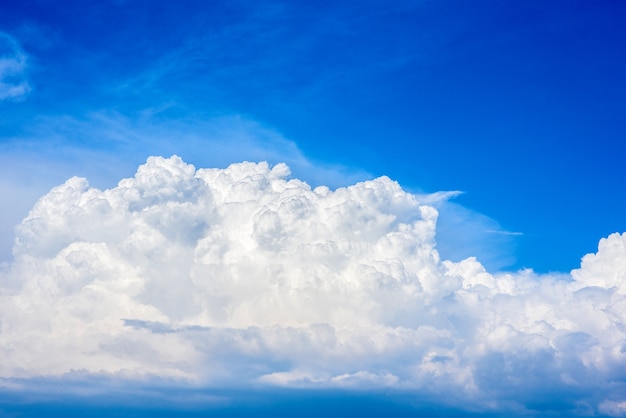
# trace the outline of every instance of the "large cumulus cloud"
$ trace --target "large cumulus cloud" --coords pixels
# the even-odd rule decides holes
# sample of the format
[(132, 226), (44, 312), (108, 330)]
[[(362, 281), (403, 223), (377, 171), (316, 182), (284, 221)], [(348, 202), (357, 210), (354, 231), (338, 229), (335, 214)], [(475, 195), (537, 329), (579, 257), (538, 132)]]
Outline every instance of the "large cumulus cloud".
[(532, 408), (558, 400), (573, 411), (619, 415), (626, 411), (626, 235), (614, 234), (600, 241), (598, 252), (584, 257), (580, 268), (567, 275), (537, 275), (531, 271), (491, 274), (473, 257), (457, 263), (441, 259), (435, 247), (437, 212), (430, 204), (434, 198), (407, 194), (396, 182), (384, 177), (333, 190), (290, 179), (287, 165), (240, 163), (224, 169), (197, 169), (178, 158), (151, 158), (130, 178), (107, 190), (91, 189), (85, 179), (73, 178), (43, 196), (16, 230), (13, 263), (3, 271), (1, 292), (0, 376), (9, 379), (59, 375), (77, 371), (139, 379), (155, 376), (172, 378), (199, 385), (281, 385), (305, 387), (393, 388), (484, 408)]

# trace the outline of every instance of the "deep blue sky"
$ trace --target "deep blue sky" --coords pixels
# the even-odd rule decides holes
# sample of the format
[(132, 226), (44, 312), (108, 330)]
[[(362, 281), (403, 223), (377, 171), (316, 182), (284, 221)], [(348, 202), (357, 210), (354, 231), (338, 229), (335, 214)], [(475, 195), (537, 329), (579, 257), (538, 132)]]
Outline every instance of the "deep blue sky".
[[(464, 190), (456, 202), (496, 220), (504, 231), (513, 232), (515, 262), (504, 268), (567, 271), (578, 266), (581, 255), (595, 251), (599, 238), (626, 230), (625, 176), (623, 172), (626, 125), (626, 53), (626, 7), (621, 1), (535, 1), (515, 2), (483, 1), (309, 2), (132, 1), (86, 2), (4, 1), (0, 15), (0, 30), (12, 37), (27, 56), (26, 78), (32, 90), (26, 96), (0, 101), (0, 137), (6, 154), (26, 147), (30, 159), (63, 160), (64, 146), (97, 152), (118, 152), (127, 165), (110, 176), (112, 184), (151, 154), (172, 152), (199, 166), (211, 166), (215, 159), (202, 153), (202, 143), (187, 144), (177, 137), (165, 146), (142, 142), (121, 146), (87, 131), (77, 133), (67, 121), (80, 121), (83, 127), (96, 124), (100, 115), (115, 115), (131, 124), (182, 123), (234, 115), (251, 120), (295, 143), (309, 160), (372, 176), (387, 175), (414, 191)], [(64, 180), (71, 169), (50, 180), (46, 187)], [(294, 172), (298, 176), (314, 182), (311, 173)]]
[[(457, 406), (445, 406), (412, 392), (394, 391), (307, 390), (297, 389), (258, 389), (254, 390), (228, 389), (179, 389), (165, 386), (125, 387), (125, 391), (110, 386), (107, 394), (94, 391), (87, 397), (70, 393), (61, 395), (52, 390), (40, 391), (39, 382), (30, 382), (35, 392), (25, 396), (0, 390), (0, 412), (10, 416), (14, 413), (23, 418), (74, 417), (208, 417), (231, 418), (245, 416), (290, 417), (381, 417), (385, 416), (431, 418), (525, 417), (529, 416), (558, 417), (589, 416), (589, 411), (579, 405), (570, 397), (559, 398), (557, 393), (546, 393), (542, 396), (530, 395), (534, 399), (528, 406), (533, 408), (533, 412), (511, 409), (505, 411), (468, 410)], [(607, 415), (595, 414), (600, 418)]]

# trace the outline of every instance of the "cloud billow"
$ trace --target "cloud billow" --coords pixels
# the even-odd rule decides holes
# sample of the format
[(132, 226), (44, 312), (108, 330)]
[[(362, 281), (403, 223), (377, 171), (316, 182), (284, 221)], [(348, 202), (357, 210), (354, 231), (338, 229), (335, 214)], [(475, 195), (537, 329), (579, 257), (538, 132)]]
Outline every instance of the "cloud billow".
[(222, 169), (197, 169), (178, 158), (150, 157), (134, 176), (107, 190), (91, 189), (85, 179), (73, 178), (44, 195), (17, 228), (13, 263), (3, 272), (1, 294), (0, 375), (6, 379), (61, 375), (77, 370), (141, 380), (156, 376), (208, 387), (256, 385), (364, 389), (391, 388), (477, 408), (518, 410), (561, 399), (570, 410), (625, 415), (626, 406), (626, 234), (614, 234), (600, 241), (598, 252), (584, 257), (580, 268), (567, 275), (538, 275), (530, 271), (490, 274), (474, 257), (457, 262), (441, 259), (435, 246), (437, 215), (428, 198), (407, 193), (395, 182), (385, 177), (334, 190), (322, 186), (313, 189), (301, 180), (289, 179), (290, 171), (285, 164), (241, 163)]

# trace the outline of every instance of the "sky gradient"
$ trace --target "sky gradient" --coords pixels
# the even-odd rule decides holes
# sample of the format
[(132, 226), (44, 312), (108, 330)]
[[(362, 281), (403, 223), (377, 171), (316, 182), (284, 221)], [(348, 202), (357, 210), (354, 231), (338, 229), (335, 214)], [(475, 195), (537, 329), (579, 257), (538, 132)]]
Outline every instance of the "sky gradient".
[[(122, 387), (150, 387), (153, 378), (173, 380), (155, 392), (181, 391), (183, 398), (197, 398), (195, 390), (231, 390), (243, 399), (260, 386), (266, 391), (331, 389), (326, 400), (341, 390), (358, 391), (345, 405), (372, 391), (368, 402), (460, 414), (531, 414), (626, 415), (624, 333), (626, 176), (624, 170), (626, 123), (626, 6), (617, 1), (392, 1), (329, 2), (155, 1), (52, 2), (27, 0), (0, 6), (0, 193), (1, 324), (0, 343), (3, 400), (20, 393), (18, 405), (29, 405), (28, 386), (49, 394), (47, 381), (79, 371), (97, 392), (100, 378), (123, 377)], [(459, 395), (450, 400), (448, 387), (458, 388)], [(42, 357), (41, 344), (48, 346), (50, 357)]]

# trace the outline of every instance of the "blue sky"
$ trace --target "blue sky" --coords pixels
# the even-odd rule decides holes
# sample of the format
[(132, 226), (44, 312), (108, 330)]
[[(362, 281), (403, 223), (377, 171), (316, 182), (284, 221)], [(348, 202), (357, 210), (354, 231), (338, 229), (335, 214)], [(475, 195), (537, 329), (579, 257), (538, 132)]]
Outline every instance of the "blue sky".
[[(334, 189), (385, 176), (439, 211), (435, 243), (441, 257), (456, 263), (473, 256), (492, 274), (511, 274), (522, 282), (532, 276), (546, 299), (553, 279), (621, 287), (608, 272), (600, 279), (588, 271), (610, 271), (588, 267), (572, 280), (584, 254), (599, 252), (596, 258), (620, 269), (621, 253), (598, 250), (598, 240), (626, 231), (626, 176), (623, 169), (626, 152), (626, 53), (626, 6), (618, 1), (392, 1), (307, 2), (299, 1), (102, 1), (92, 5), (81, 1), (52, 2), (27, 0), (16, 2), (4, 1), (0, 8), (0, 191), (5, 197), (0, 204), (0, 257), (9, 290), (28, 269), (25, 257), (46, 257), (76, 248), (96, 236), (112, 248), (120, 242), (99, 231), (80, 236), (83, 220), (67, 216), (63, 234), (51, 236), (54, 227), (52, 196), (33, 211), (50, 222), (37, 229), (26, 221), (13, 233), (41, 196), (73, 176), (86, 177), (97, 189), (113, 189), (122, 178), (131, 178), (148, 157), (177, 155), (197, 168), (224, 167), (243, 161), (285, 163), (292, 169), (287, 177)], [(124, 318), (158, 323), (186, 336), (192, 326), (208, 326), (167, 305), (185, 299), (158, 300), (147, 291), (142, 300), (165, 316)], [(384, 210), (413, 223), (406, 207), (416, 208), (408, 200), (370, 213), (375, 228), (397, 228), (384, 222)], [(182, 162), (154, 160), (143, 169), (168, 184), (158, 170), (187, 175)], [(588, 396), (597, 413), (626, 410), (619, 399), (600, 400), (595, 392)], [(370, 209), (368, 195), (356, 187), (353, 200)], [(254, 325), (243, 314), (224, 326)], [(356, 226), (370, 222), (345, 205)], [(263, 237), (273, 250), (287, 236)], [(374, 183), (392, 197), (399, 193), (391, 184)], [(573, 408), (567, 388), (557, 387), (569, 409)], [(467, 278), (474, 269), (463, 263), (459, 275)], [(335, 219), (321, 209), (319, 224)], [(244, 168), (274, 180), (261, 168)], [(365, 370), (381, 377), (387, 369)], [(136, 331), (159, 333), (148, 325)], [(394, 324), (408, 323), (397, 313)], [(171, 221), (186, 231), (192, 225)], [(193, 213), (181, 218), (199, 222)], [(495, 298), (493, 311), (503, 315)], [(584, 331), (595, 342), (603, 338)], [(613, 378), (623, 386), (623, 374)], [(378, 317), (372, 323), (389, 325)], [(144, 257), (125, 261), (143, 263)]]
[[(253, 6), (244, 2), (179, 3), (130, 1), (88, 6), (73, 1), (60, 8), (48, 2), (22, 2), (4, 5), (0, 23), (27, 59), (22, 74), (31, 92), (2, 102), (0, 133), (6, 154), (19, 148), (26, 160), (67, 161), (71, 167), (46, 183), (46, 189), (70, 175), (92, 175), (58, 150), (72, 147), (78, 160), (85, 153), (120, 153), (119, 169), (110, 166), (100, 177), (116, 179), (128, 174), (149, 155), (177, 154), (201, 167), (254, 158), (254, 154), (219, 158), (220, 151), (206, 152), (206, 120), (218, 117), (242, 118), (291, 142), (309, 160), (321, 165), (339, 166), (361, 178), (387, 175), (409, 189), (426, 191), (459, 190), (466, 193), (455, 201), (496, 221), (502, 230), (516, 233), (507, 249), (511, 257), (496, 267), (565, 271), (577, 267), (581, 256), (594, 250), (598, 239), (612, 232), (625, 230), (622, 163), (623, 154), (625, 74), (623, 8), (617, 1), (594, 4), (587, 2), (430, 2), (350, 2), (343, 5), (265, 2)], [(298, 177), (332, 186), (346, 184), (343, 177), (316, 179), (310, 170), (297, 170)], [(136, 133), (126, 138), (103, 131), (116, 128), (115, 123), (124, 123)], [(146, 126), (168, 131), (162, 141), (149, 140)], [(274, 144), (274, 154), (257, 156), (277, 160), (291, 151)], [(198, 140), (174, 139), (183, 129)], [(32, 199), (12, 220), (16, 223), (32, 203)]]

